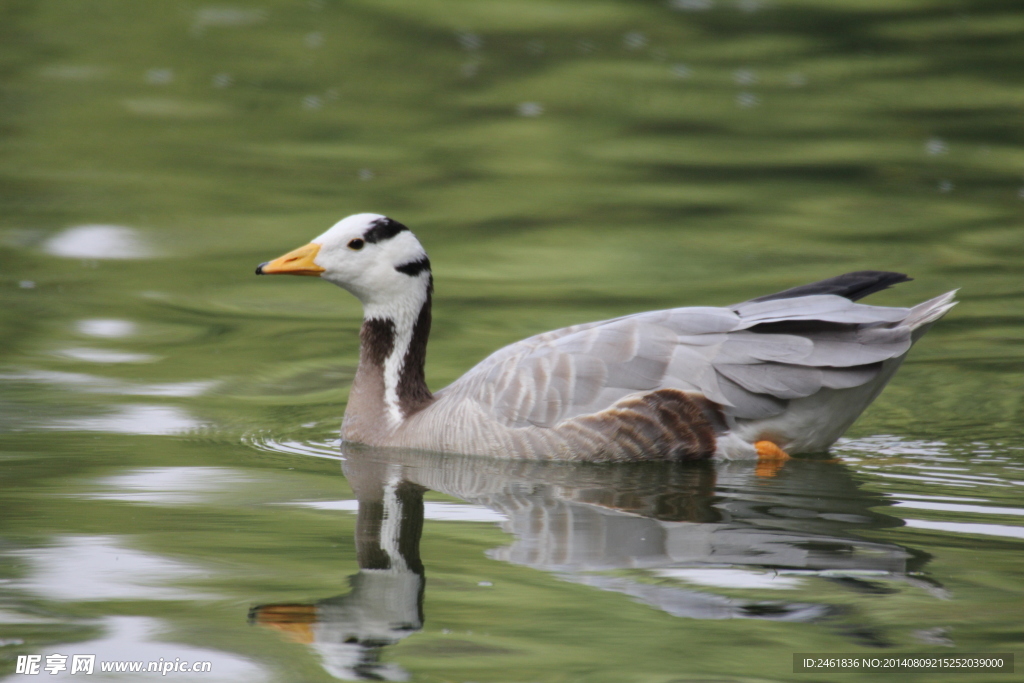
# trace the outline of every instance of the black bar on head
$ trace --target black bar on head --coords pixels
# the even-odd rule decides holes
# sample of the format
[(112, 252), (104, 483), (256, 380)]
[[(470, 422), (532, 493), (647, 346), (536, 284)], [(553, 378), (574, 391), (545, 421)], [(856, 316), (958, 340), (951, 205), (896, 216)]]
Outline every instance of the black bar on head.
[(395, 270), (401, 273), (411, 276), (416, 276), (425, 270), (431, 270), (430, 262), (428, 257), (424, 256), (418, 260), (403, 264), (395, 267)]
[(376, 243), (390, 239), (394, 237), (401, 232), (409, 230), (406, 226), (388, 217), (383, 217), (374, 221), (371, 226), (363, 235), (363, 239), (367, 242), (372, 243)]

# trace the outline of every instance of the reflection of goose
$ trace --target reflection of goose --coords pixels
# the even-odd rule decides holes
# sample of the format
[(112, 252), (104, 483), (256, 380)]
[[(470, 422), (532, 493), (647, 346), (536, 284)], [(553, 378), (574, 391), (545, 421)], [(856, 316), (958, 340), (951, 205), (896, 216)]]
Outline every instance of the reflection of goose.
[(312, 646), (320, 655), (325, 669), (334, 676), (346, 680), (407, 680), (407, 674), (399, 666), (379, 662), (380, 648), (396, 643), (423, 627), (424, 568), (418, 554), (423, 520), (422, 487), (389, 475), (387, 465), (368, 463), (367, 467), (349, 480), (360, 499), (356, 534), (357, 554), (360, 571), (349, 579), (351, 588), (349, 593), (308, 604), (273, 604), (254, 607), (250, 612), (250, 621), (282, 631), (292, 639)]
[(868, 573), (904, 576), (911, 556), (901, 547), (864, 541), (856, 532), (899, 525), (896, 519), (873, 511), (871, 507), (887, 505), (885, 497), (861, 491), (846, 467), (836, 462), (792, 461), (769, 483), (739, 463), (694, 463), (684, 467), (666, 462), (595, 467), (587, 464), (503, 460), (344, 445), (346, 475), (359, 491), (368, 489), (367, 479), (386, 466), (391, 481), (403, 481), (496, 510), (506, 519), (502, 527), (516, 538), (513, 543), (492, 553), (495, 558), (548, 571), (587, 572), (629, 568), (743, 566), (830, 575)]
[(352, 292), (364, 305), (360, 358), (341, 433), (345, 440), (367, 444), (522, 458), (593, 460), (693, 459), (714, 454), (725, 457), (784, 456), (780, 449), (805, 452), (824, 451), (840, 436), (883, 388), (912, 343), (953, 305), (952, 292), (909, 309), (865, 306), (852, 301), (907, 279), (903, 274), (868, 271), (852, 273), (724, 308), (682, 308), (644, 313), (547, 332), (498, 350), (444, 390), (432, 395), (424, 381), (424, 364), (431, 319), (432, 277), (428, 258), (418, 240), (402, 224), (375, 214), (357, 214), (341, 221), (310, 244), (256, 268), (258, 274), (284, 273), (320, 276)]
[[(604, 465), (481, 458), (344, 444), (344, 472), (359, 500), (356, 540), (360, 569), (348, 594), (308, 604), (265, 605), (252, 610), (255, 622), (284, 631), (315, 648), (328, 671), (340, 678), (402, 678), (402, 669), (378, 662), (381, 647), (395, 643), (422, 627), (424, 574), (418, 547), (425, 511), (423, 492), (432, 489), (498, 512), (513, 543), (488, 553), (495, 559), (555, 573), (565, 580), (624, 595), (674, 616), (701, 620), (744, 619), (809, 622), (834, 617), (840, 630), (840, 609), (811, 600), (763, 599), (732, 597), (699, 587), (710, 577), (726, 588), (788, 588), (815, 577), (868, 591), (887, 590), (869, 579), (896, 580), (935, 589), (915, 574), (926, 559), (897, 545), (866, 541), (858, 533), (897, 525), (899, 521), (870, 509), (887, 503), (883, 496), (862, 491), (845, 466), (832, 462), (793, 460), (772, 480), (759, 479), (750, 468), (737, 463), (627, 463)], [(860, 637), (871, 629), (857, 626)]]

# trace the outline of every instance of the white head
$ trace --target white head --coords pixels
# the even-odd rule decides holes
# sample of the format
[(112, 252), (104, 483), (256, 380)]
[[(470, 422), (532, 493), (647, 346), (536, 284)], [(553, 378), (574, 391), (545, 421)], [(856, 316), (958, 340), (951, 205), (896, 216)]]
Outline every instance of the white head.
[(363, 213), (350, 216), (340, 221), (309, 244), (257, 267), (256, 274), (290, 274), (319, 276), (349, 291), (363, 303), (367, 318), (416, 315), (426, 299), (430, 283), (430, 265), (425, 251), (414, 235), (403, 224), (378, 214)]

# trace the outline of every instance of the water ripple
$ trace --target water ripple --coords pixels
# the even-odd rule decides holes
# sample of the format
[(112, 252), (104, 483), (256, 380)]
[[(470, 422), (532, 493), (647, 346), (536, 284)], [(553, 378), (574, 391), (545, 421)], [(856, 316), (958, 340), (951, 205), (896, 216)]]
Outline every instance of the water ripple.
[[(939, 441), (908, 440), (890, 436), (876, 436), (859, 440), (842, 440), (834, 450), (855, 465), (892, 499), (892, 507), (903, 512), (905, 525), (910, 528), (959, 534), (1024, 538), (1024, 527), (1016, 524), (1024, 513), (1011, 489), (1024, 484), (1019, 469), (1011, 465), (1020, 461), (1015, 449), (1000, 444), (976, 441), (965, 444), (949, 444)], [(976, 515), (1005, 519), (1005, 524), (978, 523)], [(958, 495), (961, 490), (969, 495)]]
[(340, 438), (318, 439), (309, 440), (279, 437), (265, 432), (248, 433), (242, 437), (242, 442), (258, 451), (281, 454), (307, 456), (337, 460), (343, 460), (340, 450)]

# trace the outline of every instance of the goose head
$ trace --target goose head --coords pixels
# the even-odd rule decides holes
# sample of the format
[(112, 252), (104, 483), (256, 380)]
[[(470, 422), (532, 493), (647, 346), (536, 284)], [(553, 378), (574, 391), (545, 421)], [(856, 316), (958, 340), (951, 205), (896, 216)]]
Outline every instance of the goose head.
[(380, 214), (364, 213), (344, 218), (308, 244), (271, 261), (260, 264), (256, 269), (256, 275), (287, 274), (320, 277), (350, 292), (361, 301), (368, 317), (377, 312), (387, 313), (391, 308), (418, 308), (426, 297), (430, 286), (430, 265), (425, 250), (411, 231), (401, 223)]

